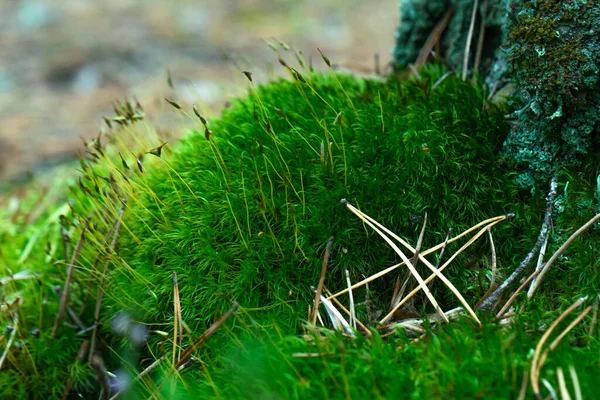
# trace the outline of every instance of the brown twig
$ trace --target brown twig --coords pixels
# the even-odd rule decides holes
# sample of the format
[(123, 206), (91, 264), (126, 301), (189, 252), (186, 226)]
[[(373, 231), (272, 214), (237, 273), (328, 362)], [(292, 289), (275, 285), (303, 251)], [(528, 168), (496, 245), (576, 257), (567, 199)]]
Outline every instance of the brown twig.
[[(147, 367), (131, 381), (131, 385), (135, 383), (141, 379), (155, 369), (165, 358), (164, 355), (156, 360), (150, 365)], [(120, 395), (124, 393), (126, 389), (124, 388), (116, 392), (109, 400), (116, 400)]]
[[(177, 363), (181, 354), (181, 344), (183, 332), (181, 321), (181, 309), (177, 276), (176, 272), (173, 272), (174, 298), (174, 329), (173, 352), (173, 366)], [(177, 350), (179, 347), (179, 355)]]
[(15, 311), (13, 322), (13, 328), (11, 332), (9, 340), (4, 351), (0, 357), (0, 369), (2, 368), (4, 361), (6, 358), (14, 341), (18, 327), (18, 321), (19, 323), (18, 315), (18, 311)]
[(557, 179), (555, 175), (551, 180), (549, 193), (547, 197), (547, 201), (544, 218), (541, 229), (536, 242), (533, 248), (530, 252), (510, 276), (495, 289), (493, 293), (484, 300), (480, 305), (480, 309), (487, 312), (492, 312), (495, 305), (504, 292), (521, 274), (528, 266), (535, 256), (537, 252), (541, 247), (549, 234), (552, 218), (552, 213), (557, 192)]
[(473, 71), (475, 72), (473, 75), (473, 81), (475, 82), (476, 73), (479, 71), (479, 67), (481, 59), (484, 41), (485, 31), (486, 28), (484, 18), (487, 11), (487, 0), (484, 0), (483, 7), (483, 14), (481, 20), (479, 33), (476, 52), (474, 60)]
[(100, 400), (108, 400), (110, 393), (110, 387), (108, 375), (107, 371), (102, 360), (99, 356), (93, 356), (91, 361), (91, 365), (95, 372), (98, 380), (101, 386), (101, 391)]
[[(488, 225), (492, 226), (510, 217), (514, 216), (513, 213), (501, 216), (491, 218), (481, 222), (462, 232), (460, 234), (421, 253), (422, 256), (426, 256), (443, 248), (447, 245), (456, 241), (467, 235), (480, 227)], [(401, 262), (379, 272), (351, 286), (353, 290), (364, 285), (404, 265), (405, 263)], [(469, 245), (473, 242), (472, 238), (463, 248), (454, 254), (449, 261), (439, 268), (440, 270), (444, 269), (447, 264)], [(327, 298), (329, 300), (333, 297), (337, 297), (348, 292), (348, 289), (344, 289)], [(476, 239), (483, 234), (486, 230), (481, 230), (476, 235)], [(427, 281), (428, 282), (436, 276), (432, 275)]]
[(585, 231), (600, 219), (600, 213), (591, 219), (570, 236), (567, 240), (553, 255), (540, 271), (538, 278), (531, 288), (528, 294), (528, 298), (531, 299), (536, 290), (539, 286), (543, 278), (551, 266), (566, 249), (579, 235)]
[[(444, 312), (437, 302), (435, 298), (428, 288), (420, 275), (413, 265), (413, 264), (388, 236), (375, 226), (371, 218), (367, 218), (366, 214), (361, 212), (350, 204), (346, 199), (342, 199), (341, 203), (353, 213), (363, 220), (368, 225), (380, 236), (385, 240), (388, 244), (400, 257), (411, 273), (417, 281), (419, 285), (437, 312), (444, 321), (448, 322)], [(397, 241), (399, 239), (395, 237)]]
[(447, 10), (447, 11), (431, 32), (421, 50), (415, 62), (415, 66), (419, 67), (425, 65), (433, 48), (439, 41), (442, 34), (445, 29), (454, 10), (451, 8)]
[(122, 218), (125, 208), (125, 199), (119, 209), (114, 230), (109, 249), (107, 253), (101, 280), (98, 286), (98, 291), (96, 299), (94, 318), (94, 326), (91, 338), (91, 342), (89, 358), (91, 364), (94, 356), (99, 324), (99, 319), (102, 299), (104, 291), (104, 284), (108, 271), (108, 266), (110, 262), (110, 258), (109, 255), (115, 248), (121, 224)]
[(326, 245), (325, 253), (323, 259), (322, 267), (321, 272), (319, 283), (316, 290), (311, 319), (310, 318), (310, 323), (314, 325), (316, 322), (317, 315), (320, 299), (325, 279), (326, 272), (330, 254), (331, 247), (335, 236), (331, 236), (328, 241)]
[(227, 320), (239, 306), (236, 301), (232, 306), (219, 320), (214, 323), (197, 339), (189, 346), (185, 350), (175, 365), (176, 369), (186, 362), (186, 361), (198, 347), (214, 334), (219, 327), (224, 324)]
[(467, 37), (465, 48), (464, 58), (463, 63), (462, 78), (463, 82), (467, 77), (468, 65), (471, 44), (476, 17), (478, 4), (478, 0), (474, 0), (473, 8), (472, 13), (471, 20)]
[(70, 285), (72, 280), (76, 262), (78, 258), (85, 240), (86, 231), (89, 223), (89, 218), (83, 227), (70, 263), (67, 270), (67, 275), (64, 286), (62, 290), (61, 296), (59, 304), (59, 308), (55, 323), (50, 336), (54, 337), (60, 327), (60, 325), (65, 314), (68, 302), (70, 289)]
[[(550, 326), (540, 339), (534, 352), (530, 370), (531, 383), (534, 394), (537, 398), (541, 398), (539, 383), (539, 374), (545, 358), (542, 354), (542, 349), (544, 344), (557, 326), (572, 312), (584, 302), (587, 298), (587, 296), (579, 299), (566, 309)], [(558, 344), (556, 340), (552, 343)], [(572, 323), (569, 327), (575, 326)], [(574, 321), (579, 322), (579, 318)], [(562, 332), (568, 332), (567, 330)]]
[(516, 298), (518, 294), (522, 291), (533, 278), (538, 275), (539, 271), (534, 271), (519, 287), (513, 294), (505, 304), (496, 315), (496, 319), (502, 319), (504, 314), (512, 304)]

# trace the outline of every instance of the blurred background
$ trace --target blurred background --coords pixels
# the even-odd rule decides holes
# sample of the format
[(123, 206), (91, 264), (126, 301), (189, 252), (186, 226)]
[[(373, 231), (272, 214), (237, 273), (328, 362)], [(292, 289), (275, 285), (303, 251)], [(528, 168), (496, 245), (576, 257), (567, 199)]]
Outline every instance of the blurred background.
[[(181, 128), (170, 106), (164, 101), (164, 97), (177, 98), (184, 102), (199, 103), (206, 115), (215, 115), (231, 96), (244, 94), (248, 84), (240, 71), (249, 69), (260, 83), (286, 72), (277, 64), (277, 55), (264, 43), (276, 38), (303, 52), (307, 60), (312, 57), (316, 68), (325, 68), (316, 47), (320, 47), (332, 62), (346, 69), (373, 73), (375, 54), (379, 54), (382, 68), (389, 63), (399, 16), (398, 0), (172, 0), (0, 0), (0, 182), (17, 182), (75, 157), (82, 146), (82, 139), (97, 136), (104, 115), (111, 118), (115, 101), (138, 100), (155, 127), (178, 135)], [(174, 89), (167, 84), (169, 73)]]

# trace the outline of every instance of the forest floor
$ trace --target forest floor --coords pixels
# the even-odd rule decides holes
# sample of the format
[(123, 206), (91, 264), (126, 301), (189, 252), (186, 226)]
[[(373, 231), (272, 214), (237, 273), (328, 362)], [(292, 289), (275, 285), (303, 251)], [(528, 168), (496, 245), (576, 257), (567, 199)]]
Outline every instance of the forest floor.
[[(273, 52), (263, 41), (275, 38), (303, 51), (306, 57), (320, 58), (316, 47), (321, 48), (334, 63), (356, 70), (374, 70), (374, 55), (379, 53), (382, 66), (389, 64), (399, 14), (397, 0), (374, 0), (366, 3), (356, 0), (207, 0), (203, 1), (179, 0), (167, 2), (156, 0), (108, 0), (100, 2), (76, 0), (30, 0), (20, 1), (0, 0), (0, 176), (0, 181), (15, 182), (26, 178), (28, 172), (43, 172), (53, 165), (73, 159), (82, 146), (81, 138), (95, 137), (102, 123), (102, 116), (113, 116), (112, 106), (115, 101), (135, 98), (142, 104), (153, 126), (178, 136), (181, 125), (162, 98), (175, 96), (184, 103), (199, 103), (208, 116), (218, 112), (229, 98), (244, 91), (248, 83), (239, 71), (250, 70), (259, 82), (283, 72)], [(171, 74), (176, 93), (167, 84), (168, 70)]]

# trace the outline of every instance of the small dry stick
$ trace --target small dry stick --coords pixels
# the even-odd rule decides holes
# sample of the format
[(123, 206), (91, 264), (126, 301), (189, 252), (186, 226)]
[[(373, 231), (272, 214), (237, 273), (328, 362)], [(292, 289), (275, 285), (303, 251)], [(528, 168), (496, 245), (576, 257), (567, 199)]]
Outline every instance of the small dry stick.
[(325, 253), (323, 259), (322, 268), (319, 283), (316, 290), (314, 303), (310, 323), (314, 325), (316, 322), (316, 317), (318, 310), (321, 295), (324, 283), (327, 267), (328, 262), (329, 260), (331, 247), (335, 236), (331, 236), (328, 241), (326, 246)]
[(94, 356), (91, 361), (91, 365), (95, 372), (98, 380), (102, 388), (100, 398), (102, 400), (108, 400), (110, 393), (110, 387), (108, 375), (107, 371), (104, 364), (102, 360), (99, 356)]
[(536, 347), (531, 364), (530, 373), (532, 388), (536, 397), (540, 398), (539, 374), (541, 367), (540, 359), (542, 355), (542, 350), (543, 346), (553, 331), (564, 319), (587, 299), (587, 296), (579, 299), (570, 306), (556, 319), (542, 336), (539, 341)]
[(474, 62), (473, 71), (475, 72), (473, 75), (473, 82), (475, 82), (476, 73), (479, 71), (479, 67), (482, 54), (486, 26), (485, 25), (484, 18), (487, 11), (487, 0), (484, 0), (483, 7), (483, 15), (481, 20), (479, 33), (476, 51)]
[(569, 370), (574, 389), (575, 395), (575, 399), (577, 400), (581, 400), (583, 399), (580, 385), (579, 381), (578, 376), (574, 367), (571, 365), (570, 367), (569, 365)]
[(552, 218), (552, 213), (557, 192), (557, 179), (555, 175), (551, 180), (549, 193), (547, 197), (547, 201), (544, 218), (541, 229), (536, 242), (533, 248), (530, 252), (510, 276), (495, 289), (493, 293), (484, 300), (481, 304), (480, 309), (488, 312), (492, 312), (495, 305), (504, 292), (521, 274), (529, 265), (544, 242), (549, 234)]
[(347, 269), (345, 271), (346, 279), (349, 290), (349, 294), (350, 314), (350, 324), (355, 330), (356, 328), (356, 318), (354, 302), (353, 295), (351, 287), (351, 283), (349, 273)]
[(219, 320), (214, 323), (197, 339), (189, 346), (186, 349), (182, 354), (175, 366), (176, 369), (186, 362), (186, 361), (198, 347), (214, 334), (219, 327), (222, 326), (238, 307), (239, 306), (236, 301), (232, 306)]
[(478, 0), (474, 0), (472, 14), (468, 34), (466, 42), (465, 49), (463, 64), (462, 77), (463, 82), (467, 78), (468, 63), (470, 52), (471, 43), (473, 34), (476, 16), (478, 4)]
[(13, 321), (13, 329), (10, 336), (9, 340), (4, 351), (0, 357), (0, 369), (2, 368), (4, 361), (6, 358), (9, 352), (15, 338), (17, 330), (18, 330), (18, 311), (15, 311), (15, 315)]
[[(417, 265), (419, 260), (423, 239), (426, 227), (427, 219), (427, 213), (425, 213), (422, 229), (418, 238), (415, 250), (414, 251), (414, 255), (411, 261), (413, 261), (413, 266), (416, 268)], [(412, 250), (409, 245), (409, 250), (413, 251)]]
[(497, 319), (501, 319), (505, 313), (515, 300), (517, 296), (527, 285), (534, 277), (538, 275), (539, 271), (534, 271), (519, 287), (513, 294), (506, 303), (497, 314), (496, 317)]
[[(178, 360), (181, 353), (181, 342), (183, 334), (183, 330), (181, 322), (181, 310), (179, 292), (177, 277), (176, 272), (173, 272), (174, 298), (174, 330), (173, 353), (173, 365), (175, 365)], [(177, 350), (179, 347), (179, 355)]]
[(452, 228), (449, 228), (444, 242), (437, 260), (436, 263), (436, 269), (439, 269), (440, 264), (445, 250), (449, 240), (451, 232), (452, 232)]
[(599, 306), (600, 297), (597, 297), (595, 303), (594, 301), (593, 309), (592, 320), (589, 327), (588, 333), (591, 337), (594, 334), (594, 330), (596, 326), (597, 323)]
[[(549, 235), (547, 235), (545, 240), (540, 250), (537, 263), (535, 270), (539, 272), (543, 268), (544, 264), (544, 259), (549, 239)], [(535, 282), (535, 277), (531, 285), (532, 285), (532, 287)], [(528, 293), (531, 289), (531, 286), (528, 291)]]
[[(350, 311), (334, 297), (329, 298), (345, 313), (349, 316), (351, 315)], [(372, 334), (370, 330), (359, 320), (355, 317), (355, 321), (359, 328), (360, 327), (364, 331), (367, 336), (368, 337), (372, 336)], [(325, 292), (327, 296), (331, 296), (331, 294), (325, 287)], [(322, 322), (321, 320), (321, 324), (324, 325)], [(367, 303), (367, 301), (364, 302)]]
[(545, 362), (550, 351), (553, 351), (558, 345), (563, 338), (589, 313), (593, 306), (588, 306), (585, 310), (570, 323), (554, 340), (544, 352), (541, 357), (539, 362), (540, 368)]
[(559, 366), (557, 369), (557, 376), (562, 400), (571, 400), (571, 397), (567, 388), (565, 379), (564, 374), (561, 368)]
[(523, 376), (521, 386), (519, 393), (518, 400), (524, 400), (526, 395), (529, 377), (529, 375), (525, 369)]
[[(422, 256), (426, 256), (443, 248), (448, 244), (452, 243), (458, 240), (477, 229), (483, 226), (489, 225), (492, 226), (510, 217), (514, 216), (513, 213), (501, 216), (495, 217), (481, 222), (458, 235), (421, 253)], [(404, 265), (403, 261), (377, 273), (353, 285), (351, 289), (356, 289)], [(348, 292), (348, 289), (344, 289), (327, 298), (329, 300), (333, 297), (337, 297)], [(465, 248), (473, 242), (469, 241), (467, 245), (463, 246), (463, 249), (458, 251), (453, 257), (455, 257)], [(485, 229), (479, 232), (476, 236), (476, 239), (485, 232)], [(433, 279), (434, 275), (429, 277)], [(444, 267), (439, 268), (441, 271)], [(449, 263), (447, 261), (444, 265)]]
[[(134, 384), (148, 374), (158, 366), (160, 362), (161, 362), (165, 359), (164, 355), (156, 360), (150, 365), (146, 368), (131, 381), (131, 384)], [(126, 389), (121, 389), (113, 395), (109, 400), (116, 400), (125, 390)]]
[(77, 244), (67, 271), (67, 275), (60, 299), (59, 308), (55, 324), (52, 330), (51, 335), (53, 338), (57, 332), (64, 317), (68, 303), (71, 280), (72, 280), (75, 267), (75, 263), (76, 263), (82, 248), (85, 238), (86, 230), (89, 222), (89, 218), (82, 230), (81, 234), (78, 240)]
[(429, 35), (418, 56), (415, 62), (415, 66), (423, 66), (427, 61), (432, 50), (436, 43), (438, 43), (442, 34), (446, 27), (453, 12), (453, 8), (450, 8), (436, 25)]
[(495, 288), (495, 282), (497, 266), (497, 260), (495, 247), (492, 234), (491, 233), (491, 228), (488, 228), (487, 230), (490, 241), (491, 247), (491, 254), (492, 270), (491, 277), (490, 286), (488, 290), (482, 297), (475, 307), (475, 309), (478, 309), (481, 303), (486, 297), (490, 295)]
[(383, 238), (401, 258), (417, 281), (427, 297), (444, 322), (449, 322), (443, 311), (432, 294), (427, 287), (419, 273), (416, 270), (411, 262), (397, 246), (381, 231), (368, 219), (360, 212), (352, 206), (349, 203), (346, 199), (342, 199), (341, 203), (347, 207), (352, 212), (360, 218)]
[(99, 324), (99, 321), (102, 299), (104, 291), (104, 284), (108, 271), (108, 266), (110, 262), (110, 258), (109, 256), (111, 252), (115, 248), (121, 224), (122, 217), (125, 209), (125, 203), (123, 202), (120, 209), (119, 209), (113, 234), (111, 241), (109, 250), (107, 254), (102, 275), (101, 280), (98, 286), (98, 290), (95, 307), (94, 322), (94, 326), (91, 338), (91, 341), (89, 357), (89, 362), (92, 363), (95, 352), (95, 349)]
[(547, 272), (550, 267), (556, 260), (565, 250), (579, 235), (585, 231), (600, 219), (600, 213), (591, 219), (570, 236), (567, 240), (553, 255), (550, 259), (544, 266), (541, 270), (538, 278), (535, 283), (531, 288), (528, 294), (528, 298), (531, 299), (533, 295), (539, 286), (543, 278)]
[[(548, 380), (544, 379), (542, 379), (542, 382), (543, 384), (550, 393), (544, 400), (557, 399), (559, 399), (555, 390)], [(541, 398), (541, 394), (539, 396), (540, 400)]]

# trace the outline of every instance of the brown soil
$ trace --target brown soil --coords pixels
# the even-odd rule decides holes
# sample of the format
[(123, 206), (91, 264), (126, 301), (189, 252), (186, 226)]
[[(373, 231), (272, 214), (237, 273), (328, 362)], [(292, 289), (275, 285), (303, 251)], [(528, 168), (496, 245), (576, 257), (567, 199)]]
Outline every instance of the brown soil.
[[(228, 97), (240, 94), (248, 86), (241, 70), (251, 70), (259, 82), (283, 72), (274, 53), (263, 41), (276, 38), (302, 51), (307, 59), (312, 57), (316, 67), (324, 67), (316, 48), (321, 48), (333, 62), (354, 69), (373, 70), (375, 53), (381, 54), (381, 66), (389, 62), (399, 13), (397, 0), (373, 0), (368, 2), (357, 0), (210, 0), (206, 1), (174, 0), (168, 2), (156, 0), (106, 0), (99, 2), (88, 0), (32, 0), (18, 1), (0, 0), (0, 161), (0, 180), (22, 180), (27, 171), (40, 172), (52, 165), (73, 158), (82, 145), (81, 137), (94, 137), (100, 128), (103, 115), (112, 116), (112, 102), (135, 97), (158, 126), (179, 133), (171, 108), (164, 102), (163, 97), (176, 97), (184, 103), (198, 103), (208, 115), (213, 114), (224, 105)], [(167, 69), (171, 74), (176, 91), (167, 86)]]

